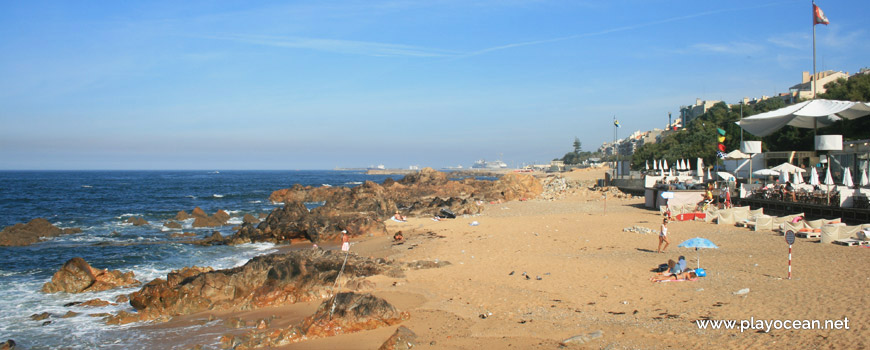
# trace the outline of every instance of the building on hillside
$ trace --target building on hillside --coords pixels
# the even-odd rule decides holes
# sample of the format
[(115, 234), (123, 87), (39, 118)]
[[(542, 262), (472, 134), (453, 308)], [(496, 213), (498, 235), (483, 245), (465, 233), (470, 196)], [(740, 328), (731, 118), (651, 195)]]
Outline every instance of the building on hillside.
[(705, 113), (716, 104), (722, 101), (703, 101), (699, 98), (697, 98), (695, 104), (690, 106), (680, 106), (680, 120), (682, 121), (682, 125), (685, 126), (689, 125), (691, 121)]
[(802, 82), (791, 87), (790, 92), (795, 100), (809, 99), (813, 99), (813, 86), (817, 81), (816, 93), (819, 94), (826, 92), (824, 85), (842, 78), (843, 79), (848, 79), (850, 74), (837, 71), (827, 70), (829, 71), (817, 72), (814, 78), (809, 72), (802, 72)]

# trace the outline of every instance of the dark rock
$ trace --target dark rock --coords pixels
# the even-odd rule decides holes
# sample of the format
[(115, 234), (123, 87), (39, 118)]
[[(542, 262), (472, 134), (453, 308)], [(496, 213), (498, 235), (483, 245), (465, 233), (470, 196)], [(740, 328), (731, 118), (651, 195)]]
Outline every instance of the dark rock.
[(397, 328), (396, 332), (381, 345), (378, 350), (409, 350), (417, 345), (417, 335), (405, 326), (401, 326)]
[(193, 210), (191, 215), (194, 217), (208, 217), (208, 214), (203, 210), (199, 207), (195, 207)]
[(86, 307), (102, 307), (107, 306), (111, 303), (110, 302), (102, 300), (98, 298), (96, 299), (89, 300), (80, 304), (79, 306)]
[(41, 218), (36, 218), (25, 224), (21, 223), (6, 227), (0, 232), (0, 246), (24, 246), (39, 242), (41, 238), (46, 238), (59, 236), (63, 234), (73, 234), (83, 232), (78, 228), (72, 228), (62, 229), (53, 225), (45, 219)]
[(117, 297), (116, 296), (115, 302), (120, 304), (121, 303), (125, 303), (129, 302), (129, 298), (127, 295), (123, 294), (122, 294)]
[(31, 319), (35, 321), (41, 321), (47, 319), (51, 316), (51, 314), (47, 312), (45, 312), (38, 314), (34, 314), (30, 316)]
[(15, 349), (16, 345), (16, 343), (14, 340), (10, 339), (3, 343), (0, 343), (0, 350), (11, 350)]
[(197, 236), (198, 235), (194, 232), (183, 232), (179, 233), (173, 233), (168, 236), (171, 238), (184, 238)]
[(191, 215), (184, 211), (179, 211), (175, 217), (175, 220), (179, 221), (183, 221), (188, 219), (191, 218)]
[(182, 227), (183, 226), (179, 223), (175, 221), (166, 221), (163, 226), (172, 229), (181, 229)]
[(439, 268), (450, 265), (452, 264), (448, 261), (444, 261), (437, 260), (433, 261), (416, 261), (410, 262), (406, 264), (407, 267), (414, 270), (425, 269)]
[(60, 318), (71, 318), (79, 315), (79, 313), (73, 311), (69, 311)]
[(141, 283), (134, 279), (133, 272), (123, 273), (117, 270), (108, 271), (96, 269), (92, 267), (82, 258), (76, 257), (66, 262), (61, 269), (54, 274), (51, 281), (44, 284), (42, 288), (43, 292), (48, 293), (63, 292), (74, 293), (104, 291), (109, 289), (121, 287), (128, 287)]
[(135, 226), (141, 226), (149, 224), (144, 218), (138, 217), (131, 217), (126, 220), (127, 223), (131, 223)]

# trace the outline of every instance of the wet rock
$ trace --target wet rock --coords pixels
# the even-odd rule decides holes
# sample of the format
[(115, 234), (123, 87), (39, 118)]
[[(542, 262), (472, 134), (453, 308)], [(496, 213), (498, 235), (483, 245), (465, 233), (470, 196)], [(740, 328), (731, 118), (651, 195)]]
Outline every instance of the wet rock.
[(118, 303), (125, 303), (129, 302), (129, 298), (127, 295), (123, 294), (116, 297), (115, 302)]
[(135, 226), (139, 226), (148, 225), (149, 223), (141, 217), (129, 217), (125, 222), (133, 224)]
[(349, 281), (344, 286), (352, 291), (369, 290), (376, 288), (376, 284), (366, 279), (357, 279)]
[(79, 315), (79, 313), (72, 311), (68, 311), (68, 312), (64, 314), (61, 318), (69, 318), (74, 317)]
[(183, 221), (191, 218), (191, 215), (184, 211), (179, 211), (175, 217), (175, 220), (179, 221)]
[(70, 228), (62, 229), (53, 225), (45, 219), (41, 218), (36, 218), (25, 224), (21, 223), (5, 227), (0, 233), (0, 246), (26, 246), (38, 242), (43, 238), (55, 237), (64, 234), (73, 234), (83, 232), (78, 228)]
[(417, 335), (405, 326), (401, 326), (397, 328), (396, 332), (381, 345), (378, 350), (409, 350), (417, 345)]
[(80, 304), (79, 305), (79, 306), (86, 307), (101, 307), (108, 306), (110, 303), (107, 301), (102, 300), (98, 298), (96, 299), (89, 300)]
[(8, 340), (2, 343), (0, 343), (0, 350), (12, 350), (16, 348), (16, 343), (14, 340), (10, 339), (8, 339)]
[(51, 316), (51, 314), (47, 312), (45, 312), (38, 314), (34, 314), (30, 316), (31, 319), (35, 321), (41, 321), (47, 319)]
[(44, 284), (42, 288), (42, 292), (49, 293), (61, 292), (74, 293), (103, 291), (115, 288), (129, 287), (141, 283), (134, 279), (133, 272), (123, 273), (117, 270), (112, 271), (96, 269), (92, 267), (82, 258), (76, 257), (66, 262), (61, 269), (54, 274), (51, 281)]
[[(207, 310), (247, 310), (271, 306), (287, 305), (302, 301), (319, 300), (328, 296), (344, 260), (345, 255), (338, 251), (318, 250), (304, 250), (255, 257), (243, 266), (225, 270), (185, 272), (152, 281), (130, 295), (130, 303), (137, 311), (140, 320), (148, 320), (163, 316), (184, 315)], [(342, 278), (352, 279), (381, 274), (402, 275), (401, 269), (383, 261), (377, 261), (350, 254)]]
[(175, 221), (168, 221), (164, 223), (163, 226), (168, 228), (171, 229), (181, 229), (182, 227), (183, 226), (179, 223)]
[(208, 217), (208, 215), (204, 210), (199, 207), (195, 207), (192, 212), (191, 215), (193, 217)]

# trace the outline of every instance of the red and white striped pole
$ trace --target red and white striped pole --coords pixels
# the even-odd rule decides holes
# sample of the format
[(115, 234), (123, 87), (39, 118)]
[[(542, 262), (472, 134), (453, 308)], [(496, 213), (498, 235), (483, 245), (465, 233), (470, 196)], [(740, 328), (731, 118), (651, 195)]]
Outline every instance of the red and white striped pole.
[(788, 278), (790, 281), (791, 277), (791, 272), (792, 250), (792, 246), (795, 241), (795, 235), (793, 231), (789, 230), (785, 232), (785, 239), (788, 245), (789, 245), (788, 264)]
[(788, 258), (789, 256), (788, 267), (788, 278), (790, 281), (791, 277), (791, 274), (792, 270), (791, 266), (792, 256), (792, 246), (790, 243), (789, 248), (789, 253)]

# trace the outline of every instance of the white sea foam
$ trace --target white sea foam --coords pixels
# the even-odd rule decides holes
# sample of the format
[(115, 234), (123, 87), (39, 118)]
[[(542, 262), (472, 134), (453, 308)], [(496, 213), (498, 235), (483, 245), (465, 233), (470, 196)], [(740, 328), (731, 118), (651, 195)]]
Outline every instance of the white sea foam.
[(239, 217), (232, 217), (226, 222), (229, 224), (235, 225), (239, 225), (243, 223), (243, 218)]
[(332, 185), (328, 184), (322, 184), (322, 187), (332, 187)]
[(91, 188), (94, 186), (88, 185), (83, 185), (80, 187), (85, 188)]
[(364, 183), (362, 182), (355, 181), (353, 182), (347, 182), (344, 184), (349, 185), (359, 185)]
[(195, 199), (197, 198), (197, 197), (193, 195), (188, 195), (184, 197)]
[(213, 194), (213, 197), (216, 198), (223, 198), (224, 196), (225, 195), (217, 194)]
[(252, 201), (247, 202), (250, 203), (255, 204), (262, 203), (262, 201), (260, 200), (254, 200)]

